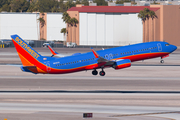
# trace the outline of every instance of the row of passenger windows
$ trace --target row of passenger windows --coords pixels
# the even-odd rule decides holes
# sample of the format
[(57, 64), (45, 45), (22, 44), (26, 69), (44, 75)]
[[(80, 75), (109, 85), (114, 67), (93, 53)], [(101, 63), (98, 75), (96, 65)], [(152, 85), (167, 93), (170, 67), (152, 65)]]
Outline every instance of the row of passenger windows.
[[(84, 62), (92, 60), (95, 60), (95, 58), (89, 58), (91, 59), (87, 59), (76, 61), (66, 63), (58, 64), (55, 66), (60, 66), (74, 64), (75, 63)], [(121, 53), (120, 54), (123, 55), (127, 54), (136, 53), (138, 52), (150, 50), (157, 49), (157, 47), (153, 47), (151, 48), (142, 49), (138, 50), (132, 51)], [(120, 55), (118, 53), (116, 54), (109, 54), (112, 56), (116, 56)], [(106, 56), (102, 57), (105, 58), (106, 58)], [(109, 57), (109, 56), (108, 55), (108, 57)]]
[(89, 58), (91, 59), (87, 59), (76, 61), (65, 63), (55, 65), (57, 66), (68, 65), (76, 63), (88, 61), (93, 60), (95, 60), (95, 58)]
[[(122, 55), (134, 53), (141, 52), (149, 50), (157, 49), (157, 47), (153, 47), (149, 48), (143, 49), (131, 51), (122, 53), (119, 53)], [(113, 56), (118, 56), (118, 54), (113, 54)], [(105, 59), (105, 56), (104, 57)]]
[(141, 52), (149, 50), (157, 49), (157, 47), (153, 47), (149, 48), (143, 49), (133, 51), (125, 52), (126, 53), (121, 53), (121, 55), (134, 53)]

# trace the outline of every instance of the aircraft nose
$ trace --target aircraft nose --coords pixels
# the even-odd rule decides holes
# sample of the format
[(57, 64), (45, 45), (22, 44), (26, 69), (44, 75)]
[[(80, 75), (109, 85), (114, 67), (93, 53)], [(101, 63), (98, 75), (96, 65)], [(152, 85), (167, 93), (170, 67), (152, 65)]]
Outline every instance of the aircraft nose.
[(172, 45), (172, 52), (176, 50), (178, 48), (174, 45)]

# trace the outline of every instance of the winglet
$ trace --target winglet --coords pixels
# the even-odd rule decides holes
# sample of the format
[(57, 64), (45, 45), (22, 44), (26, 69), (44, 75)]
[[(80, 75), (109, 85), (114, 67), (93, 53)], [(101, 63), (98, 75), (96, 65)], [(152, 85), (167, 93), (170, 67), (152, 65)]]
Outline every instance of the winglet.
[(57, 55), (58, 54), (49, 44), (47, 45), (53, 55)]
[(95, 58), (99, 58), (99, 54), (91, 47), (91, 49), (95, 57)]

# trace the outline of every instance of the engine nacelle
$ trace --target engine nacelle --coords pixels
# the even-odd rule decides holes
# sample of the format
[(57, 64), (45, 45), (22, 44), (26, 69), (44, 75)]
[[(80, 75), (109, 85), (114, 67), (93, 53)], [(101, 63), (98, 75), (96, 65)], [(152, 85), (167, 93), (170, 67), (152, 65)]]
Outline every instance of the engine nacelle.
[(128, 59), (124, 59), (116, 61), (114, 65), (113, 66), (114, 69), (120, 69), (128, 67), (132, 66), (131, 65), (131, 61)]

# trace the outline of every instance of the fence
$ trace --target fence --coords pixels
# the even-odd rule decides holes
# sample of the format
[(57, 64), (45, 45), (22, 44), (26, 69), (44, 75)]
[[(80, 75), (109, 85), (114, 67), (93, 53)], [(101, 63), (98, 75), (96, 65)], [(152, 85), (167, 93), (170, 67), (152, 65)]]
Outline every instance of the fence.
[[(28, 44), (32, 47), (36, 48), (39, 47), (44, 47), (43, 44), (45, 43), (49, 43), (50, 45), (51, 46), (55, 48), (61, 48), (66, 47), (63, 43), (50, 41), (44, 41), (40, 40), (32, 41), (34, 40), (30, 41), (29, 40), (25, 42), (27, 42), (27, 44)], [(12, 41), (13, 40), (8, 40), (5, 42), (2, 40), (0, 40), (0, 48), (3, 48), (14, 47), (14, 45)], [(116, 46), (97, 46), (93, 45), (95, 46), (91, 45), (92, 46), (86, 45), (88, 46), (84, 45), (79, 45), (75, 47), (78, 48), (92, 48), (90, 47), (97, 48), (109, 48), (118, 47)]]

